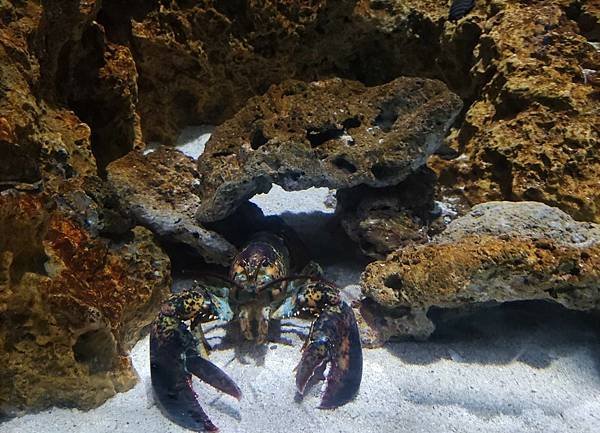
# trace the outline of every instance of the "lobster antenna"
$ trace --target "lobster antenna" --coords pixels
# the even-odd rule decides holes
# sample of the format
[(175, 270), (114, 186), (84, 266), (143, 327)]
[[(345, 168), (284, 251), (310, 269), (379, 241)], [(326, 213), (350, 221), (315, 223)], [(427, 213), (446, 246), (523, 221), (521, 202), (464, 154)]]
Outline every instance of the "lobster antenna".
[(278, 284), (282, 282), (297, 280), (303, 279), (306, 280), (311, 280), (320, 281), (329, 284), (334, 285), (332, 282), (321, 277), (313, 275), (305, 275), (297, 274), (299, 275), (294, 275), (282, 277), (276, 279), (268, 283), (261, 287), (261, 291), (271, 286)]
[(180, 271), (184, 274), (192, 274), (201, 277), (209, 277), (217, 279), (230, 284), (240, 290), (244, 290), (243, 286), (227, 277), (216, 273), (203, 271), (200, 272), (187, 270)]

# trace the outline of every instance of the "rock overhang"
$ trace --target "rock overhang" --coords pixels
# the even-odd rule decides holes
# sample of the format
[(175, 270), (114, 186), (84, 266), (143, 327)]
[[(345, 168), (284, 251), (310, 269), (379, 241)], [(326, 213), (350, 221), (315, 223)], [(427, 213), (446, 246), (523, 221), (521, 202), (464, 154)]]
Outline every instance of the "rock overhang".
[(256, 194), (268, 192), (273, 182), (290, 191), (307, 189), (311, 187), (347, 188), (363, 184), (379, 187), (397, 184), (426, 163), (427, 158), (436, 151), (462, 107), (462, 101), (440, 81), (420, 78), (402, 77), (382, 85), (368, 88), (359, 82), (337, 78), (309, 83), (292, 80), (271, 87), (265, 95), (253, 98), (231, 119), (218, 126), (197, 163), (201, 181), (199, 192), (202, 202), (196, 215), (201, 222), (220, 220), (230, 214), (242, 203)]

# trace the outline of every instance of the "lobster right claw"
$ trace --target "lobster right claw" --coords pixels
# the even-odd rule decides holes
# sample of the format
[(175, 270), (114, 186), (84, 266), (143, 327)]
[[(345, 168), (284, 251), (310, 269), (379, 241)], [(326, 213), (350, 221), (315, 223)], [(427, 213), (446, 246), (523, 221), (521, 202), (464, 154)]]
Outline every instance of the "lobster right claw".
[(319, 379), (328, 363), (329, 369), (324, 378), (326, 384), (319, 408), (324, 409), (332, 409), (347, 403), (355, 397), (359, 390), (362, 377), (362, 353), (359, 333), (355, 318), (351, 307), (342, 302), (338, 307), (324, 310), (318, 317), (312, 327), (299, 364), (296, 369), (296, 384), (298, 392), (303, 395), (307, 385), (313, 377)]

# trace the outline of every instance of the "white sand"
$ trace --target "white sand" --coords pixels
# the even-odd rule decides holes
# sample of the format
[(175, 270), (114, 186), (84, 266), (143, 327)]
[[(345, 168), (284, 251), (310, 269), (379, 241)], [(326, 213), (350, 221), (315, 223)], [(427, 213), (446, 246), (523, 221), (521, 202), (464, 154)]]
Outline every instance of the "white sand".
[[(383, 349), (364, 350), (364, 374), (360, 393), (354, 401), (334, 411), (317, 410), (319, 386), (300, 403), (294, 401), (293, 369), (300, 357), (301, 337), (284, 331), (283, 338), (293, 341), (293, 347), (279, 342), (260, 347), (244, 345), (215, 350), (211, 358), (237, 381), (244, 395), (240, 403), (198, 382), (196, 388), (203, 406), (223, 432), (336, 432), (513, 433), (595, 433), (600, 431), (600, 342), (591, 322), (586, 316), (543, 304), (520, 305), (484, 311), (444, 326), (431, 341), (394, 343)], [(148, 399), (149, 379), (148, 338), (135, 347), (132, 360), (141, 380), (133, 390), (116, 396), (100, 407), (91, 411), (56, 409), (17, 418), (0, 425), (0, 431), (7, 433), (86, 432), (174, 433), (187, 431), (169, 422)], [(254, 198), (268, 214), (292, 211), (283, 217), (304, 235), (318, 261), (325, 264), (327, 275), (342, 284), (356, 284), (361, 266), (355, 259), (348, 245), (330, 235), (332, 217), (323, 202), (327, 192), (317, 189), (288, 196), (280, 189), (274, 188), (272, 195)], [(307, 323), (287, 322), (282, 330), (307, 333)], [(218, 345), (222, 329), (217, 327), (208, 332), (211, 344)]]
[[(318, 410), (318, 385), (302, 403), (294, 402), (293, 369), (299, 358), (300, 339), (293, 334), (284, 333), (283, 337), (294, 341), (294, 347), (279, 343), (253, 349), (245, 347), (237, 351), (232, 348), (213, 351), (213, 361), (224, 368), (240, 386), (244, 394), (241, 403), (198, 382), (196, 386), (201, 402), (216, 424), (225, 432), (405, 432), (578, 432), (597, 432), (600, 425), (600, 347), (596, 335), (579, 323), (577, 316), (567, 312), (562, 319), (553, 314), (536, 316), (535, 325), (521, 328), (512, 317), (496, 312), (497, 317), (484, 323), (482, 335), (476, 337), (459, 329), (438, 341), (423, 343), (395, 343), (386, 349), (364, 350), (364, 375), (360, 393), (354, 401), (334, 411)], [(129, 392), (118, 395), (99, 408), (88, 412), (58, 409), (17, 418), (0, 426), (0, 431), (8, 433), (77, 432), (133, 432), (146, 433), (185, 432), (164, 418), (156, 407), (150, 404), (147, 395), (149, 379), (148, 339), (143, 339), (133, 351), (134, 364), (142, 380)], [(297, 328), (285, 324), (282, 328), (307, 332), (306, 327)], [(209, 332), (214, 345), (219, 330)], [(525, 312), (525, 323), (531, 322)]]

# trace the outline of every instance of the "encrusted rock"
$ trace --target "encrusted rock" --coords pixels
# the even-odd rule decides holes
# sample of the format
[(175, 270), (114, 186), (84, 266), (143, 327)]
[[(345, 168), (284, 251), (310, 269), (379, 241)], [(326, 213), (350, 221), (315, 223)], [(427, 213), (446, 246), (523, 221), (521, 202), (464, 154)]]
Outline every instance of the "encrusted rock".
[[(517, 2), (495, 1), (491, 10), (494, 14), (484, 25), (484, 31), (474, 52), (477, 62), (469, 78), (482, 83), (481, 94), (467, 111), (463, 125), (449, 142), (460, 156), (454, 160), (432, 162), (431, 166), (439, 173), (444, 195), (455, 195), (472, 204), (495, 200), (535, 200), (560, 208), (579, 220), (600, 221), (600, 160), (597, 155), (600, 143), (599, 87), (584, 77), (584, 70), (600, 71), (600, 54), (584, 35), (589, 35), (592, 41), (600, 28), (594, 21), (595, 2), (570, 3), (570, 8), (562, 2)], [(579, 21), (579, 26), (569, 18)]]
[(510, 237), (523, 237), (535, 239), (550, 239), (559, 244), (581, 247), (589, 246), (600, 242), (600, 225), (592, 223), (576, 221), (563, 211), (538, 202), (489, 202), (474, 206), (468, 214), (449, 224), (443, 233), (437, 237), (435, 241), (448, 243), (458, 241), (470, 235), (495, 236), (503, 238)]
[[(40, 61), (34, 54), (30, 44), (37, 38), (52, 37), (46, 31), (57, 36), (63, 32), (42, 26), (43, 7), (37, 2), (25, 2), (21, 7), (13, 2), (1, 2), (0, 7), (0, 75), (2, 79), (2, 90), (0, 94), (0, 151), (2, 158), (0, 165), (0, 189), (11, 188), (23, 183), (30, 184), (42, 180), (46, 189), (52, 190), (64, 179), (80, 174), (91, 175), (96, 173), (96, 164), (91, 150), (90, 128), (68, 109), (39, 97), (37, 88), (49, 89), (52, 85), (41, 86)], [(48, 57), (52, 54), (47, 50), (43, 50)]]
[(362, 184), (380, 187), (397, 184), (422, 165), (437, 148), (460, 109), (463, 102), (439, 81), (404, 77), (381, 86), (367, 87), (357, 82), (337, 79), (309, 83), (290, 81), (271, 87), (265, 95), (251, 99), (234, 117), (216, 128), (199, 162), (202, 201), (198, 215), (202, 221), (211, 221), (225, 217), (244, 201), (258, 193), (267, 192), (273, 181), (287, 190), (302, 190), (313, 186), (335, 188), (347, 188)]
[(128, 354), (144, 328), (151, 322), (170, 287), (170, 261), (154, 242), (152, 233), (141, 227), (134, 228), (130, 241), (112, 247), (105, 241), (94, 238), (77, 223), (60, 212), (46, 209), (42, 201), (36, 196), (6, 192), (0, 195), (0, 354), (0, 414), (13, 414), (25, 409), (41, 409), (53, 405), (73, 406), (86, 409), (97, 406), (116, 393), (131, 388), (136, 379)]
[(125, 235), (132, 229), (135, 224), (130, 216), (126, 214), (123, 203), (111, 186), (96, 176), (78, 176), (62, 183), (57, 192), (51, 197), (63, 214), (76, 221), (94, 237), (101, 236), (112, 238)]
[(140, 224), (147, 227), (162, 238), (187, 245), (204, 257), (207, 261), (227, 265), (236, 251), (235, 247), (217, 233), (206, 229), (195, 221), (195, 215), (201, 203), (200, 199), (196, 193), (199, 182), (195, 161), (177, 150), (160, 146), (158, 150), (145, 154), (136, 150), (107, 166), (108, 178), (125, 207), (133, 218)]
[(356, 305), (354, 310), (358, 326), (363, 347), (375, 348), (381, 347), (392, 338), (409, 336), (416, 340), (426, 340), (436, 328), (427, 316), (427, 309), (409, 308), (398, 308), (392, 309), (384, 308), (369, 299), (365, 299)]
[(452, 308), (478, 303), (544, 299), (557, 302), (568, 308), (579, 310), (592, 310), (600, 307), (600, 225), (576, 222), (560, 210), (540, 203), (530, 202), (511, 203), (497, 202), (475, 206), (469, 214), (452, 222), (446, 230), (427, 245), (405, 247), (389, 255), (385, 261), (374, 262), (367, 267), (362, 277), (363, 290), (367, 296), (386, 308), (407, 308), (425, 310), (432, 306)]
[(452, 34), (444, 37), (444, 48), (440, 42), (448, 10), (446, 3), (419, 0), (397, 1), (368, 1), (342, 0), (334, 2), (322, 0), (308, 2), (297, 0), (283, 2), (275, 0), (248, 1), (239, 7), (220, 1), (211, 0), (191, 3), (180, 1), (146, 5), (142, 12), (135, 2), (104, 2), (103, 15), (123, 34), (130, 34), (132, 48), (140, 76), (140, 111), (145, 139), (172, 142), (180, 127), (192, 123), (219, 124), (234, 115), (250, 97), (263, 94), (271, 85), (292, 78), (309, 81), (338, 76), (349, 77), (371, 85), (384, 83), (402, 75), (421, 76), (452, 81), (452, 88), (468, 88), (472, 83), (463, 77), (469, 71), (473, 48), (479, 28), (471, 23), (452, 27)]
[(369, 256), (380, 259), (393, 251), (406, 245), (426, 242), (429, 238), (430, 224), (436, 218), (434, 198), (436, 176), (429, 168), (424, 167), (399, 184), (394, 186), (382, 188), (374, 188), (363, 185), (348, 189), (338, 190), (337, 195), (337, 207), (336, 212), (340, 217), (342, 226), (351, 239), (358, 243), (363, 253)]

